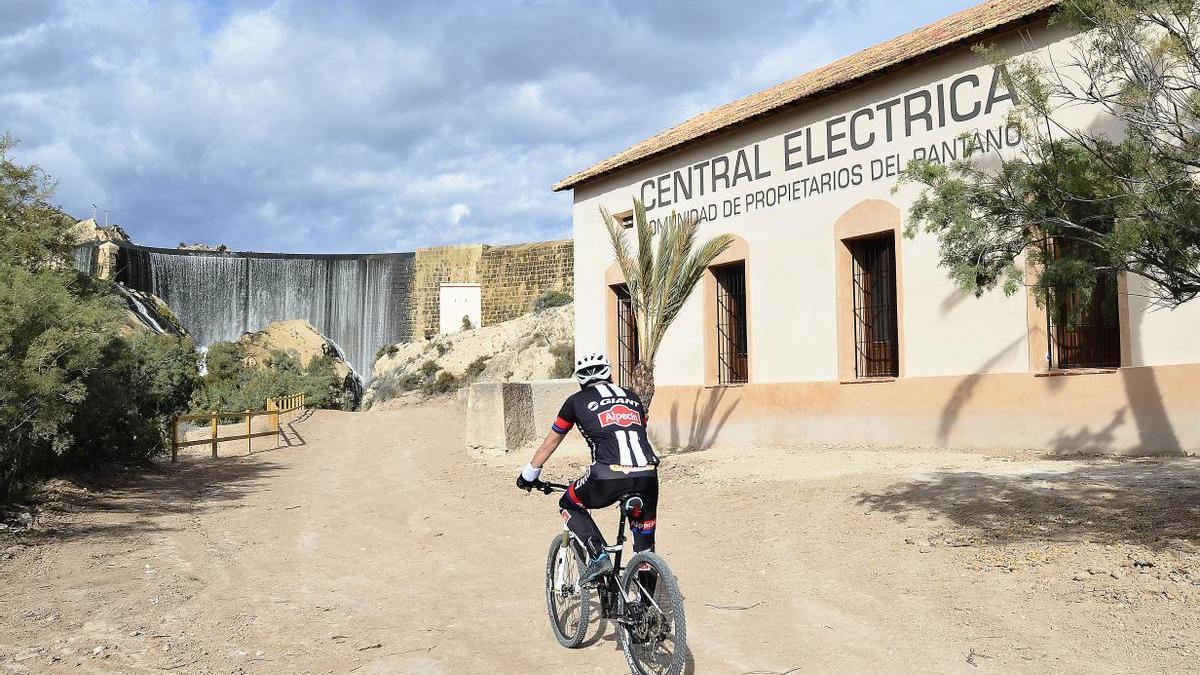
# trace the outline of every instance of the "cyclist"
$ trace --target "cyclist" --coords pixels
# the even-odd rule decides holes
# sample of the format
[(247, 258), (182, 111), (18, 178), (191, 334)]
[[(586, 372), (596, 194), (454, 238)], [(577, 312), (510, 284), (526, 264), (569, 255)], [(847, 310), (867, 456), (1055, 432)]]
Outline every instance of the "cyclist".
[(657, 459), (647, 438), (644, 406), (636, 394), (611, 383), (611, 362), (603, 354), (589, 353), (575, 361), (574, 376), (582, 389), (567, 398), (543, 443), (517, 477), (517, 486), (529, 492), (538, 478), (542, 468), (573, 426), (578, 426), (591, 451), (592, 464), (582, 477), (573, 482), (560, 500), (561, 513), (569, 529), (586, 546), (589, 562), (580, 579), (581, 584), (591, 583), (614, 567), (605, 547), (606, 543), (588, 510), (613, 505), (623, 494), (636, 493), (642, 498), (642, 507), (631, 514), (630, 527), (633, 534), (635, 553), (653, 549), (658, 493)]

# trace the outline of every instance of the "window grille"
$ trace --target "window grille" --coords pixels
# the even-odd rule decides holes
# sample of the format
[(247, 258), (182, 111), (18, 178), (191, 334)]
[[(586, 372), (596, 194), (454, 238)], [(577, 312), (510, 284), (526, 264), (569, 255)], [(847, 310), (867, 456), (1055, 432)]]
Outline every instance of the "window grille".
[(746, 305), (745, 266), (741, 263), (721, 267), (714, 270), (717, 283), (718, 382), (722, 384), (732, 384), (748, 382), (748, 351)]
[(640, 360), (637, 325), (632, 303), (626, 285), (613, 287), (617, 300), (617, 332), (618, 370), (617, 384), (622, 387), (632, 388), (632, 377), (633, 369)]
[[(1047, 304), (1048, 323), (1051, 327), (1049, 345), (1050, 367), (1062, 369), (1081, 368), (1113, 368), (1121, 366), (1121, 344), (1117, 281), (1113, 273), (1099, 273), (1090, 299), (1085, 306), (1079, 293), (1072, 293)], [(1066, 249), (1056, 242), (1051, 244), (1054, 257), (1067, 255)]]
[(853, 262), (853, 309), (855, 372), (857, 378), (898, 377), (898, 331), (894, 235), (889, 232), (886, 236), (866, 238), (848, 242)]

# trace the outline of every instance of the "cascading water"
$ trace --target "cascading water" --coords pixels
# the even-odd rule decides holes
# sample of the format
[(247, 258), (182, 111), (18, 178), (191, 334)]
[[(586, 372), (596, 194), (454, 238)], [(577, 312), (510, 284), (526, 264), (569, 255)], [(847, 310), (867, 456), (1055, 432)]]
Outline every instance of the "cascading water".
[(345, 351), (346, 359), (356, 372), (370, 374), (377, 348), (411, 336), (409, 312), (414, 254), (320, 255), (189, 251), (121, 245), (118, 262), (118, 279), (131, 287), (159, 296), (176, 314), (182, 324), (201, 348), (219, 341), (234, 341), (246, 332), (258, 330), (274, 320), (305, 319)]

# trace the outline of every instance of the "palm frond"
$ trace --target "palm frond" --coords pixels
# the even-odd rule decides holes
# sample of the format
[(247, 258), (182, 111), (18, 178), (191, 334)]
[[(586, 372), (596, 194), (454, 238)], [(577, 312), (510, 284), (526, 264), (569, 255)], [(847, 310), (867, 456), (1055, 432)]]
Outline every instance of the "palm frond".
[(614, 219), (607, 209), (601, 207), (601, 214), (612, 244), (616, 260), (624, 276), (632, 307), (637, 323), (641, 358), (653, 362), (668, 328), (681, 310), (713, 261), (731, 245), (733, 238), (726, 234), (716, 236), (696, 248), (700, 224), (695, 217), (681, 216), (674, 212), (662, 221), (657, 233), (659, 240), (656, 247), (653, 241), (655, 233), (649, 225), (644, 206), (639, 199), (634, 199), (634, 215), (638, 250), (632, 251), (624, 227)]

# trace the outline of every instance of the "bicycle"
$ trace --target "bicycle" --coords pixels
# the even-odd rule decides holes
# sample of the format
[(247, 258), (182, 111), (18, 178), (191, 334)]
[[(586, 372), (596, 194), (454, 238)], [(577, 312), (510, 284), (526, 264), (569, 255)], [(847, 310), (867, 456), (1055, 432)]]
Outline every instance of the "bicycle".
[[(585, 547), (567, 528), (551, 542), (546, 566), (546, 598), (551, 627), (558, 642), (566, 648), (578, 648), (585, 641), (594, 593), (598, 599), (601, 618), (613, 620), (616, 624), (620, 644), (632, 673), (636, 675), (680, 675), (687, 657), (685, 620), (682, 595), (675, 577), (663, 559), (651, 551), (634, 554), (626, 567), (621, 566), (621, 557), (624, 549), (626, 520), (641, 509), (642, 498), (634, 493), (626, 493), (618, 499), (620, 518), (616, 543), (605, 548), (613, 558), (613, 569), (585, 587), (578, 581), (588, 558)], [(533, 488), (545, 494), (567, 491), (568, 485), (533, 481)]]

